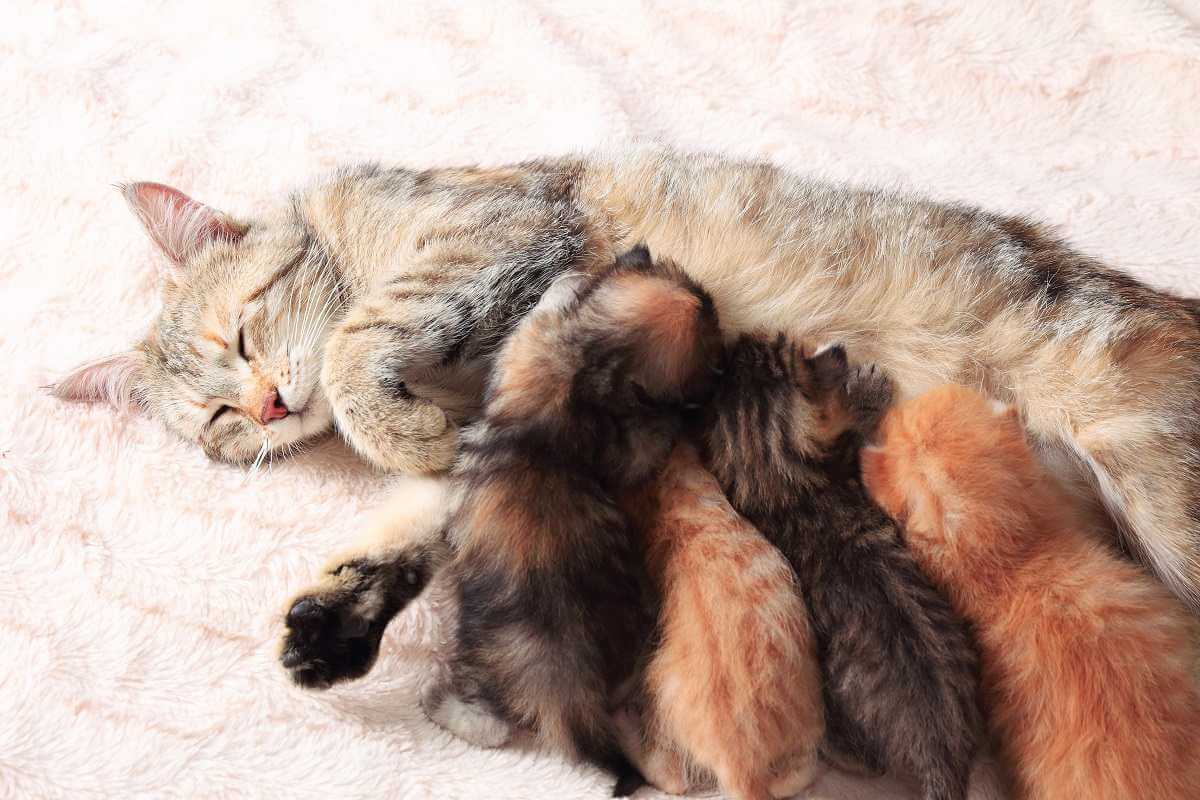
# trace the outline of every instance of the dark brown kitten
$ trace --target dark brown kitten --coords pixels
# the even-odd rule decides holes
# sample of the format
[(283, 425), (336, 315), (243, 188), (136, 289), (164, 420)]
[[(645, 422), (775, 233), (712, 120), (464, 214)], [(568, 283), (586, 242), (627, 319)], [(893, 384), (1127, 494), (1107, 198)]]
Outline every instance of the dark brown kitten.
[(651, 477), (664, 462), (682, 426), (681, 408), (707, 392), (721, 348), (715, 312), (707, 295), (669, 264), (650, 265), (642, 249), (561, 309), (544, 309), (522, 324), (498, 357), (484, 419), (464, 434), (462, 459), (454, 474), (460, 496), (448, 527), (458, 555), (449, 567), (461, 603), (450, 696), (433, 705), (432, 718), (458, 731), (465, 715), (474, 726), (481, 713), (535, 731), (544, 742), (618, 773), (618, 791), (629, 791), (636, 772), (621, 753), (610, 712), (612, 692), (631, 677), (654, 626), (654, 604), (645, 574), (643, 544), (613, 499), (618, 491)]
[(858, 454), (865, 436), (874, 430), (893, 393), (890, 379), (872, 365), (851, 369), (840, 345), (807, 359), (797, 345), (782, 336), (774, 340), (743, 335), (733, 347), (725, 378), (712, 405), (706, 435), (707, 461), (734, 506), (783, 552), (796, 571), (812, 616), (825, 683), (828, 743), (834, 756), (848, 756), (874, 770), (908, 770), (920, 780), (926, 800), (962, 800), (967, 796), (970, 768), (979, 742), (981, 719), (977, 704), (978, 662), (967, 628), (921, 572), (902, 542), (896, 525), (864, 491), (858, 472)]

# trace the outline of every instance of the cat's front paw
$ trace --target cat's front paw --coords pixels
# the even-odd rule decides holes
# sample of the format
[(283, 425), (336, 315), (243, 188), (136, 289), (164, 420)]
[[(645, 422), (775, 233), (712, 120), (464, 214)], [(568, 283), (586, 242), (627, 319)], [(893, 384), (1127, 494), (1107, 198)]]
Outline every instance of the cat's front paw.
[(424, 474), (444, 472), (450, 468), (457, 454), (460, 430), (440, 407), (430, 401), (410, 396), (379, 398), (365, 392), (356, 395), (340, 390), (333, 398), (334, 413), (339, 429), (358, 453), (379, 467), (388, 471), (410, 474)]
[(329, 571), (322, 581), (293, 600), (286, 614), (280, 661), (295, 683), (305, 688), (324, 689), (337, 682), (359, 678), (367, 673), (376, 660), (384, 630), (396, 613), (422, 589), (427, 579), (425, 567), (355, 560), (344, 563)]
[(845, 408), (852, 416), (858, 429), (865, 433), (871, 432), (892, 403), (895, 392), (894, 381), (878, 364), (868, 363), (853, 367), (847, 376), (843, 389)]

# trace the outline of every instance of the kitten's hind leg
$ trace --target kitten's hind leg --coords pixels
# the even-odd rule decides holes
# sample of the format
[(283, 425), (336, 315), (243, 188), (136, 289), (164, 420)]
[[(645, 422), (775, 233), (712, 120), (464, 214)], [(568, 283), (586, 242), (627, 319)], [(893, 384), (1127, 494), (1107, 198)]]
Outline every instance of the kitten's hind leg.
[(789, 798), (801, 793), (814, 783), (821, 771), (819, 755), (814, 752), (802, 752), (783, 757), (772, 766), (773, 779), (770, 785), (770, 794), (775, 798)]
[(645, 711), (626, 706), (613, 713), (613, 722), (617, 737), (625, 754), (652, 786), (668, 794), (683, 795), (689, 791), (689, 782), (684, 759), (678, 749), (663, 741), (647, 728), (644, 715)]
[(367, 673), (375, 661), (386, 625), (421, 592), (449, 554), (442, 533), (446, 502), (444, 481), (413, 477), (404, 482), (380, 511), (366, 534), (355, 547), (330, 560), (318, 581), (291, 599), (286, 614), (286, 629), (281, 643), (280, 660), (294, 682), (306, 688), (326, 688), (336, 682), (358, 678)]

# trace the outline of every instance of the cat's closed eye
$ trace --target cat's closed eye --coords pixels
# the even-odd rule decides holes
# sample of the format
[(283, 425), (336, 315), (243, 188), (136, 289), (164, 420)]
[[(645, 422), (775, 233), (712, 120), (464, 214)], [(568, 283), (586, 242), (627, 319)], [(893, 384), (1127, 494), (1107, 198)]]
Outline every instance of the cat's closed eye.
[[(245, 341), (245, 333), (244, 326), (240, 326), (238, 333), (238, 341), (237, 346), (239, 355), (243, 360), (248, 362), (250, 360), (247, 353)], [(221, 413), (219, 410), (218, 415)]]
[(213, 426), (217, 421), (220, 418), (225, 414), (233, 410), (232, 406), (226, 405), (222, 405), (212, 416), (209, 420), (208, 427)]

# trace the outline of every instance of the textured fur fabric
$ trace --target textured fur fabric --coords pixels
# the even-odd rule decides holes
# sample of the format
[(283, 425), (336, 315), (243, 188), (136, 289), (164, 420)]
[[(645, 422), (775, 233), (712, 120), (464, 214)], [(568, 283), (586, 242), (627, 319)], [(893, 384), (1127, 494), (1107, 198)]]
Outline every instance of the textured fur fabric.
[[(597, 3), (592, 11), (536, 2), (408, 5), (362, 3), (332, 11), (305, 4), (194, 3), (153, 10), (118, 4), (9, 4), (0, 43), (4, 71), (0, 299), (0, 643), (0, 797), (209, 796), (604, 797), (611, 785), (605, 776), (524, 747), (484, 752), (453, 739), (423, 718), (416, 697), (438, 662), (440, 592), (434, 591), (393, 624), (371, 677), (315, 696), (290, 688), (274, 657), (284, 598), (312, 581), (322, 560), (354, 534), (387, 485), (334, 441), (254, 476), (212, 463), (149, 420), (54, 402), (37, 389), (83, 359), (115, 351), (139, 334), (152, 316), (158, 259), (109, 183), (141, 179), (167, 181), (232, 212), (246, 210), (339, 163), (374, 158), (424, 165), (510, 161), (649, 135), (681, 147), (766, 157), (797, 171), (904, 188), (1057, 222), (1074, 244), (1157, 285), (1200, 295), (1200, 3), (1106, 1), (952, 10), (933, 3), (763, 4), (683, 11), (639, 3)], [(889, 800), (911, 796), (894, 783), (829, 775), (813, 791), (822, 800)]]

